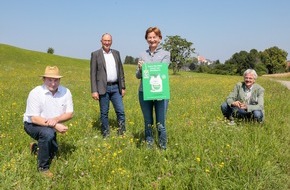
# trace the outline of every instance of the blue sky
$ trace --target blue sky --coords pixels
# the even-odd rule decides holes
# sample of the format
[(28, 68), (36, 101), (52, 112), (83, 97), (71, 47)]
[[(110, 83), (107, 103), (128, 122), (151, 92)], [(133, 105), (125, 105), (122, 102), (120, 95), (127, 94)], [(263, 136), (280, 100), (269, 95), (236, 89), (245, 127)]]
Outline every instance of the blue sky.
[(74, 58), (89, 59), (91, 52), (100, 48), (100, 39), (102, 34), (107, 32), (112, 34), (113, 38), (112, 48), (119, 50), (123, 59), (128, 55), (136, 57), (148, 47), (144, 37), (146, 29), (151, 26), (157, 26), (161, 29), (164, 39), (168, 36), (178, 35), (193, 43), (196, 53), (210, 60), (219, 60), (223, 62), (228, 59), (234, 54), (243, 50), (248, 52), (252, 49), (263, 51), (268, 48), (276, 46), (284, 50), (290, 54), (290, 16), (289, 12), (290, 0), (204, 0), (200, 1), (192, 0), (149, 0), (145, 1), (139, 0), (114, 0), (110, 1), (92, 0), (52, 0), (48, 1), (42, 0), (2, 0), (0, 4), (0, 43), (11, 45), (26, 49), (44, 52), (50, 47), (54, 48), (55, 54)]

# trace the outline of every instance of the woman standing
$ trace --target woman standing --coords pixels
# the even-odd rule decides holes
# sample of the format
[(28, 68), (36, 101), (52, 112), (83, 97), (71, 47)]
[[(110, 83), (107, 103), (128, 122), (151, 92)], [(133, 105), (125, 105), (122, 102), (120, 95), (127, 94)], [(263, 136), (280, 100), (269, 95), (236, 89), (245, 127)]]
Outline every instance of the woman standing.
[(166, 149), (167, 139), (166, 129), (165, 125), (166, 113), (168, 104), (168, 100), (162, 99), (164, 100), (144, 100), (144, 97), (142, 85), (142, 63), (163, 63), (169, 65), (170, 61), (170, 52), (166, 51), (161, 48), (160, 43), (162, 39), (162, 35), (160, 29), (156, 27), (151, 27), (146, 30), (145, 37), (150, 49), (148, 49), (140, 55), (136, 72), (136, 78), (141, 79), (139, 90), (139, 101), (142, 111), (144, 119), (145, 129), (145, 139), (147, 143), (149, 148), (152, 148), (154, 141), (152, 131), (152, 127), (154, 122), (153, 115), (153, 107), (155, 111), (156, 122), (156, 126), (158, 131), (159, 145), (161, 149)]

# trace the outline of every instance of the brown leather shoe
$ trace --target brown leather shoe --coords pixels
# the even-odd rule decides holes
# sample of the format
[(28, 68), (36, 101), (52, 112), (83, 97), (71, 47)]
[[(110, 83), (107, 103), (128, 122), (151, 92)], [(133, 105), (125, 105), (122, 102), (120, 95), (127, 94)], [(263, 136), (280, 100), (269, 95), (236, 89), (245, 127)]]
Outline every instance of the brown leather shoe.
[(37, 155), (38, 153), (38, 147), (37, 143), (33, 142), (31, 143), (30, 144), (30, 150), (32, 155)]
[(53, 178), (53, 174), (48, 168), (47, 170), (41, 171), (39, 172), (44, 176), (49, 178)]

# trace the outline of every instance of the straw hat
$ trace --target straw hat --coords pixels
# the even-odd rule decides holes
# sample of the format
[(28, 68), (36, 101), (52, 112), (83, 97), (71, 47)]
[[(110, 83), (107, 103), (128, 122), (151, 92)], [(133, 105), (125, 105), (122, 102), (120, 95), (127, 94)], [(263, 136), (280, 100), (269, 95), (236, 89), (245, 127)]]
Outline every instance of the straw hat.
[(44, 75), (41, 75), (41, 77), (57, 78), (61, 78), (64, 76), (60, 76), (60, 74), (59, 70), (57, 66), (47, 66), (45, 70), (45, 71)]

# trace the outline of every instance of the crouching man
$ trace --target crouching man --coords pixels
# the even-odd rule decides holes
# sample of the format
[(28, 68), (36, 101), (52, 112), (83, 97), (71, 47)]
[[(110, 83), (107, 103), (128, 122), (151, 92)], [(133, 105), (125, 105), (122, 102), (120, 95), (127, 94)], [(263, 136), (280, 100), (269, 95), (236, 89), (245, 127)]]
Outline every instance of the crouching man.
[(37, 165), (38, 171), (48, 177), (53, 177), (53, 173), (49, 170), (51, 162), (55, 155), (58, 149), (58, 146), (56, 136), (56, 132), (65, 133), (69, 128), (62, 123), (73, 117), (73, 105), (72, 96), (70, 90), (60, 85), (60, 81), (62, 77), (59, 72), (59, 69), (55, 66), (47, 66), (44, 75), (41, 76), (43, 80), (43, 84), (34, 88), (34, 89), (30, 91), (27, 101), (26, 110), (24, 116), (24, 129), (29, 136), (38, 141), (38, 143), (30, 143), (31, 154), (37, 154), (38, 166)]
[(255, 82), (258, 76), (255, 70), (251, 69), (247, 69), (243, 74), (244, 78), (244, 82), (238, 82), (235, 86), (233, 90), (226, 99), (226, 100), (221, 106), (221, 110), (224, 116), (233, 123), (234, 117), (251, 120), (252, 119), (260, 123), (264, 121), (264, 88)]

